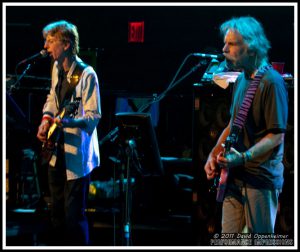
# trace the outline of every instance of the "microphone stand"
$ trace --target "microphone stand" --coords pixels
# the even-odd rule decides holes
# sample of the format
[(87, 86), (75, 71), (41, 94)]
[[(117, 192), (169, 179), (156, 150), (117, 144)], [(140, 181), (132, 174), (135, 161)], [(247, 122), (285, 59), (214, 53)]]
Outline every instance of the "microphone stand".
[(17, 86), (20, 86), (20, 80), (24, 77), (27, 72), (31, 67), (31, 63), (30, 65), (29, 63), (21, 75), (18, 76), (17, 73), (17, 69), (20, 64), (19, 62), (16, 67), (15, 72), (17, 79), (15, 83), (10, 87), (10, 92), (12, 92), (12, 90), (17, 88)]
[(158, 96), (158, 98), (155, 97), (154, 100), (147, 104), (143, 106), (139, 109), (139, 112), (142, 112), (152, 104), (152, 103), (157, 102), (163, 99), (167, 93), (169, 91), (173, 88), (178, 84), (181, 82), (191, 74), (194, 72), (204, 64), (201, 62), (200, 62), (195, 66), (188, 72), (180, 78), (180, 79), (175, 82), (171, 83), (167, 89)]
[[(27, 120), (26, 116), (19, 106), (17, 104), (11, 95), (12, 95), (13, 91), (13, 90), (17, 89), (17, 85), (18, 83), (20, 87), (20, 80), (25, 76), (26, 72), (30, 69), (31, 65), (32, 64), (28, 64), (26, 68), (21, 75), (17, 76), (19, 75), (16, 74), (17, 79), (15, 83), (10, 86), (9, 91), (6, 91), (6, 97), (10, 103), (13, 107), (14, 109), (21, 117), (26, 123), (26, 127), (28, 127), (29, 127), (30, 123), (31, 122)], [(19, 63), (18, 63), (15, 70), (18, 70), (17, 69), (17, 67), (21, 64)], [(27, 128), (28, 132), (30, 130)], [(16, 71), (14, 72), (18, 73)]]
[[(131, 223), (132, 199), (132, 184), (134, 181), (130, 175), (130, 169), (134, 162), (134, 157), (138, 160), (136, 148), (136, 144), (134, 139), (130, 139), (125, 142), (129, 145), (125, 148), (126, 158), (126, 178), (124, 178), (124, 161), (121, 165), (122, 169), (121, 179), (120, 181), (122, 186), (121, 191), (125, 191), (125, 206), (123, 210), (123, 237), (122, 241), (126, 246), (130, 246), (131, 240)], [(188, 58), (194, 54), (189, 54), (184, 60), (179, 68), (176, 73), (173, 79), (166, 90), (161, 93), (158, 97), (154, 96), (154, 99), (147, 104), (140, 107), (137, 113), (145, 111), (149, 106), (155, 102), (159, 101), (164, 98), (168, 91), (177, 85), (203, 65), (208, 64), (202, 60), (195, 66), (189, 71), (176, 81), (177, 76)], [(109, 140), (113, 143), (119, 136), (119, 129), (120, 128), (116, 127), (108, 133), (105, 137), (100, 140), (99, 144), (100, 148), (105, 142)], [(139, 171), (140, 167), (139, 163), (137, 168)]]
[[(150, 106), (155, 102), (157, 102), (163, 99), (167, 93), (168, 92), (177, 85), (194, 72), (199, 68), (202, 66), (207, 64), (207, 60), (202, 60), (188, 72), (179, 79), (180, 80), (175, 81), (180, 71), (185, 63), (189, 57), (194, 56), (194, 54), (192, 53), (186, 56), (186, 57), (181, 64), (171, 82), (166, 90), (162, 92), (159, 96), (154, 96), (152, 101), (142, 106), (138, 109), (137, 113), (142, 113)], [(109, 140), (113, 143), (115, 141), (118, 135), (117, 134), (119, 130), (118, 127), (117, 127), (112, 130), (104, 137), (100, 140), (99, 144), (100, 148), (105, 142)]]
[[(127, 147), (125, 148), (126, 158), (126, 170), (122, 175), (123, 178), (121, 182), (122, 184), (122, 188), (125, 193), (125, 205), (123, 211), (123, 245), (130, 246), (131, 244), (131, 222), (132, 202), (132, 186), (134, 183), (134, 178), (131, 177), (131, 168), (133, 168), (135, 164), (134, 161), (135, 158), (138, 162), (138, 166), (140, 166), (140, 164), (138, 160), (137, 160), (138, 158), (136, 147), (136, 143), (134, 139), (128, 139), (130, 140), (126, 141)], [(124, 173), (126, 174), (124, 177)]]

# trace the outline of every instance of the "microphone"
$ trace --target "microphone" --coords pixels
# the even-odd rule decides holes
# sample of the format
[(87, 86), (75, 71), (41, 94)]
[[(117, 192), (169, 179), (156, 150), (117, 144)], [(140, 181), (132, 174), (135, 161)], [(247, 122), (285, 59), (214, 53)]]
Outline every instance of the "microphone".
[(198, 57), (209, 58), (223, 60), (225, 58), (223, 54), (212, 54), (196, 53), (192, 53), (192, 55)]
[(44, 58), (47, 56), (48, 56), (48, 52), (47, 51), (43, 49), (44, 50), (42, 50), (38, 53), (26, 59), (25, 59), (18, 63), (18, 65), (30, 62), (34, 62), (39, 59)]

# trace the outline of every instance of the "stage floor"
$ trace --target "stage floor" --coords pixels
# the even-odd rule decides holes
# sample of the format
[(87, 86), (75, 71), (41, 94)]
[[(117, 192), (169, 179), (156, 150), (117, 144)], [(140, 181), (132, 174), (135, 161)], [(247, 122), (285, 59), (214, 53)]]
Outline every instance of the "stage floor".
[[(193, 241), (191, 216), (183, 214), (170, 212), (169, 214), (159, 215), (140, 214), (136, 217), (132, 215), (131, 228), (131, 235), (130, 246), (194, 246), (197, 244)], [(19, 209), (8, 210), (6, 214), (6, 246), (52, 246), (50, 231), (49, 212), (47, 209)], [(90, 229), (90, 246), (126, 246), (121, 230), (123, 230), (123, 223), (119, 209), (110, 208), (90, 208), (86, 210), (87, 212)]]

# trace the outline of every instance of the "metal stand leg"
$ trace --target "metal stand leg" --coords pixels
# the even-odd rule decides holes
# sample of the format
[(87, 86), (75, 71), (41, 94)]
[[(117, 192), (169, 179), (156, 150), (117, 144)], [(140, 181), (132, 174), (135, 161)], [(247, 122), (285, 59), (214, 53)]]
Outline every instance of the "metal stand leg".
[[(132, 245), (131, 228), (131, 223), (132, 201), (132, 185), (133, 185), (135, 181), (133, 177), (131, 177), (131, 171), (134, 164), (133, 159), (136, 154), (134, 140), (130, 140), (128, 141), (129, 145), (126, 149), (126, 170), (123, 174), (122, 176), (123, 192), (125, 192), (124, 204), (123, 227), (123, 245), (128, 246)], [(126, 172), (126, 176), (124, 173)]]
[(20, 207), (29, 208), (33, 207), (37, 204), (41, 197), (40, 186), (38, 178), (37, 168), (36, 161), (37, 157), (34, 151), (30, 149), (23, 149), (23, 157), (22, 164), (18, 175), (17, 188), (17, 203)]

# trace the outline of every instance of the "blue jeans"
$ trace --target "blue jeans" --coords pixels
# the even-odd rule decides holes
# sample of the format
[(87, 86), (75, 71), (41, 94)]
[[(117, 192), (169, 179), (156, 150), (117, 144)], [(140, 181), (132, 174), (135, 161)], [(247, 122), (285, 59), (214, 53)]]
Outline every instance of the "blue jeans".
[(279, 189), (270, 190), (264, 189), (256, 189), (243, 186), (230, 185), (224, 199), (222, 212), (222, 233), (240, 233), (244, 232), (251, 233), (274, 233), (274, 229), (278, 205), (278, 198), (280, 191)]

